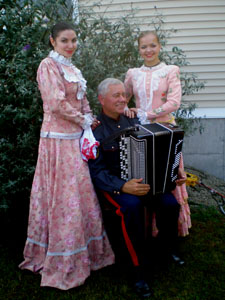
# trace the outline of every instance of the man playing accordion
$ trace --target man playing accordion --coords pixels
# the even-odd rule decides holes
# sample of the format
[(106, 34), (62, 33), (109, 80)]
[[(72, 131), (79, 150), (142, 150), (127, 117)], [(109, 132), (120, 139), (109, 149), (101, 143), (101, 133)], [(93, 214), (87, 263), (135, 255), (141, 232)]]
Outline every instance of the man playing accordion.
[[(180, 206), (170, 190), (156, 196), (150, 196), (150, 185), (142, 183), (142, 178), (133, 178), (127, 181), (121, 179), (120, 172), (120, 158), (119, 141), (110, 137), (118, 133), (125, 128), (131, 127), (138, 123), (137, 118), (129, 118), (124, 115), (124, 109), (127, 104), (124, 85), (120, 80), (112, 78), (107, 78), (100, 83), (98, 87), (98, 98), (102, 107), (102, 111), (98, 117), (99, 125), (95, 128), (94, 133), (96, 140), (100, 142), (97, 158), (88, 162), (92, 180), (98, 194), (104, 195), (104, 201), (110, 201), (116, 208), (117, 214), (121, 216), (122, 220), (123, 233), (128, 251), (134, 266), (135, 282), (136, 291), (143, 297), (149, 297), (151, 293), (148, 284), (145, 280), (143, 270), (146, 265), (146, 261), (151, 259), (146, 246), (145, 222), (144, 213), (146, 204), (150, 212), (155, 212), (156, 218), (156, 222), (158, 230), (157, 241), (162, 257), (171, 259), (181, 265), (185, 262), (177, 256), (177, 247), (178, 231), (177, 226)], [(180, 177), (175, 184), (182, 184), (186, 179), (179, 169), (178, 173)]]

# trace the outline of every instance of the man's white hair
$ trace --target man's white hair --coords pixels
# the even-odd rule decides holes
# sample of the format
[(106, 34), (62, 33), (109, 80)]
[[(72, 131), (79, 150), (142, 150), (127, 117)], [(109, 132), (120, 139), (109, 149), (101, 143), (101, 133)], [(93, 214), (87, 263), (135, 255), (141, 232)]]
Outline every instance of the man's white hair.
[(123, 82), (121, 80), (114, 78), (108, 78), (104, 79), (98, 86), (98, 90), (97, 88), (98, 95), (103, 95), (103, 96), (107, 93), (109, 85), (115, 85), (122, 84), (123, 86)]

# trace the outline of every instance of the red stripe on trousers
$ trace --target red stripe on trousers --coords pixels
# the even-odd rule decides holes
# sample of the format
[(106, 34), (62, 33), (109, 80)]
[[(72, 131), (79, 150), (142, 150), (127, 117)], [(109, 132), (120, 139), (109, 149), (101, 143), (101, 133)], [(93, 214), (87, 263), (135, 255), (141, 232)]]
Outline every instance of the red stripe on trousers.
[(139, 266), (139, 264), (137, 256), (131, 241), (129, 237), (127, 232), (125, 223), (124, 218), (124, 216), (120, 209), (121, 207), (117, 202), (113, 200), (111, 196), (106, 192), (103, 191), (103, 193), (106, 199), (112, 204), (116, 207), (117, 207), (116, 214), (121, 217), (121, 222), (122, 230), (126, 245), (131, 256), (132, 261), (135, 266)]

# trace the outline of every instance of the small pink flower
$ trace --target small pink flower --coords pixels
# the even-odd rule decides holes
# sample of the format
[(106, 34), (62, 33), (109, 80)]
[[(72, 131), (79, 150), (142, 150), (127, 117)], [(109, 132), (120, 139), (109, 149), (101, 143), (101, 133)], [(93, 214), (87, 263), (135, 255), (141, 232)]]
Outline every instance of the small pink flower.
[(70, 236), (67, 238), (66, 239), (66, 245), (69, 246), (70, 246), (74, 245), (74, 238)]
[(65, 222), (68, 223), (72, 220), (72, 216), (71, 215), (67, 215), (65, 218)]
[(76, 177), (74, 176), (72, 176), (70, 180), (70, 185), (73, 185), (76, 181)]
[(92, 210), (89, 214), (91, 218), (95, 219), (99, 218), (99, 211), (96, 210)]
[(68, 206), (72, 209), (74, 209), (78, 207), (79, 205), (76, 197), (71, 197), (69, 200)]
[(41, 227), (45, 227), (47, 225), (48, 221), (47, 217), (43, 216), (40, 218), (40, 221)]
[(63, 268), (64, 266), (62, 262), (57, 262), (56, 266), (58, 270), (63, 271)]
[(81, 261), (85, 264), (89, 264), (89, 259), (87, 258), (85, 258)]
[(39, 204), (39, 203), (38, 199), (34, 199), (32, 205), (33, 209), (37, 210), (36, 209), (38, 208)]
[(72, 266), (67, 266), (65, 269), (67, 273), (69, 273), (73, 271), (74, 269), (74, 267)]

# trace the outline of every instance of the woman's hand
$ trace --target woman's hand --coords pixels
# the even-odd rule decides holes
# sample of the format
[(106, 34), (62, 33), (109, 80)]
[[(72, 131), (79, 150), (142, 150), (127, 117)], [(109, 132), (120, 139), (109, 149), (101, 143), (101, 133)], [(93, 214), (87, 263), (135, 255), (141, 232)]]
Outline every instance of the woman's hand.
[(136, 116), (138, 113), (138, 109), (136, 108), (130, 108), (130, 112), (131, 110)]
[(178, 171), (178, 180), (177, 178), (176, 183), (179, 187), (180, 186), (186, 182), (187, 178), (185, 171), (183, 169), (179, 168)]
[(124, 111), (124, 115), (130, 118), (134, 118), (136, 115), (135, 111), (133, 111), (133, 109), (136, 110), (136, 108), (130, 108), (132, 109), (126, 108)]

